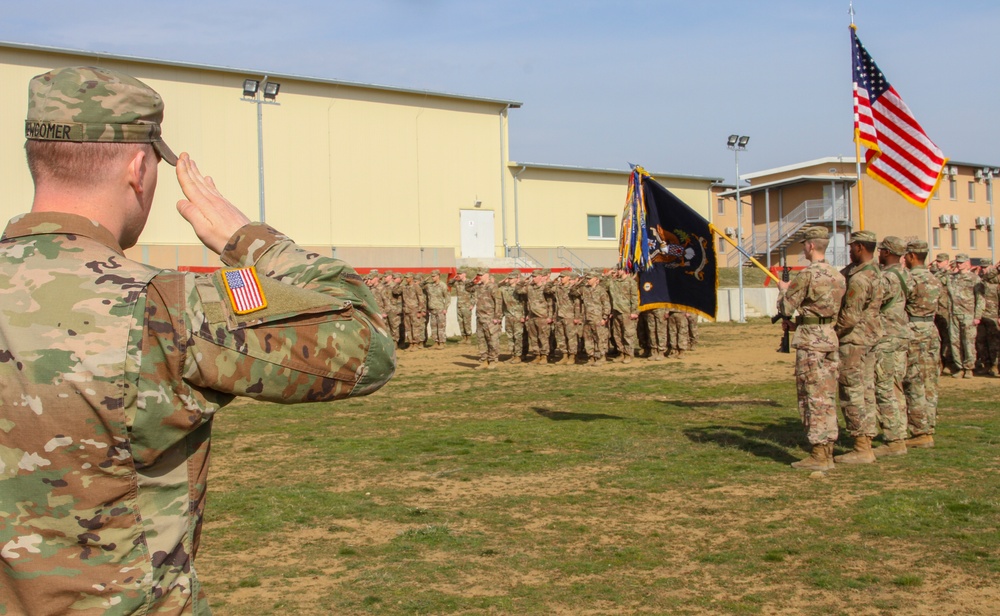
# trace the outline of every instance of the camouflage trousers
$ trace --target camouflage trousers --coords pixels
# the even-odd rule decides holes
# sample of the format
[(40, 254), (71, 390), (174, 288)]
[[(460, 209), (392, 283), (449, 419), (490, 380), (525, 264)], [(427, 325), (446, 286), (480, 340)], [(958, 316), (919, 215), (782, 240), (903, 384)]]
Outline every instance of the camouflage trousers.
[(430, 339), (436, 343), (445, 344), (447, 339), (446, 332), (446, 320), (447, 310), (436, 310), (428, 312), (428, 322), (430, 329)]
[(951, 347), (951, 356), (956, 367), (965, 370), (971, 370), (975, 369), (976, 358), (975, 347), (976, 327), (973, 323), (973, 317), (966, 315), (957, 315), (953, 314), (949, 323), (949, 335)]
[(667, 311), (664, 307), (645, 312), (646, 316), (647, 332), (650, 346), (653, 351), (661, 352), (667, 349), (667, 323), (666, 321)]
[(538, 317), (532, 316), (527, 318), (525, 323), (527, 332), (528, 340), (529, 353), (547, 356), (549, 352), (550, 324), (547, 321), (547, 317)]
[(402, 317), (405, 340), (408, 344), (413, 344), (422, 343), (426, 337), (426, 323), (423, 317), (419, 317), (415, 312), (404, 311)]
[(854, 437), (861, 436), (875, 437), (877, 433), (877, 417), (874, 391), (875, 355), (872, 347), (855, 344), (841, 344), (838, 351), (840, 367), (838, 384), (840, 407), (845, 419), (846, 427), (849, 434)]
[(492, 319), (484, 320), (480, 318), (477, 322), (477, 328), (478, 348), (480, 355), (480, 360), (493, 363), (498, 361), (499, 353), (499, 346), (501, 326), (499, 323), (493, 323)]
[(610, 334), (616, 348), (624, 355), (632, 356), (636, 344), (634, 322), (630, 319), (628, 314), (613, 312), (610, 321)]
[(521, 357), (524, 353), (524, 324), (519, 317), (507, 313), (504, 317), (504, 330), (508, 337), (511, 344), (511, 355), (514, 357)]
[(604, 357), (608, 342), (608, 327), (598, 322), (588, 322), (583, 324), (583, 335), (584, 347), (587, 357), (600, 359)]
[(692, 313), (684, 312), (685, 315), (688, 321), (688, 327), (690, 346), (689, 348), (692, 349), (698, 344), (698, 316)]
[(473, 332), (472, 323), (472, 311), (471, 306), (457, 305), (457, 317), (461, 334), (464, 337), (471, 336)]
[(992, 318), (982, 318), (978, 326), (977, 331), (976, 350), (977, 348), (977, 362), (983, 369), (995, 369), (1000, 359), (1000, 328), (996, 319)]
[(874, 348), (875, 358), (875, 393), (878, 423), (886, 441), (898, 441), (906, 438), (906, 401), (903, 389), (903, 383), (907, 368), (908, 341), (904, 339), (887, 337), (879, 341)]
[(387, 315), (387, 320), (391, 335), (395, 343), (399, 344), (401, 332), (402, 317), (399, 312), (390, 311)]
[(837, 351), (826, 352), (807, 349), (796, 349), (795, 371), (798, 402), (801, 419), (806, 430), (807, 441), (811, 445), (833, 443), (838, 437), (837, 408), (836, 404), (838, 365), (839, 361)]
[(914, 436), (934, 433), (936, 424), (936, 415), (938, 390), (940, 341), (938, 331), (931, 323), (910, 323), (912, 337), (909, 342), (907, 357), (907, 369), (903, 384), (907, 407), (907, 421), (910, 432)]
[(572, 319), (564, 318), (557, 318), (552, 325), (552, 329), (554, 338), (554, 350), (561, 353), (571, 355), (575, 355), (578, 347), (578, 339), (575, 325)]
[(954, 365), (951, 351), (950, 324), (950, 316), (935, 315), (935, 324), (939, 334), (940, 345), (939, 346), (939, 366), (950, 367)]
[(671, 350), (691, 350), (691, 342), (689, 334), (689, 323), (685, 312), (670, 312), (667, 319), (667, 348)]

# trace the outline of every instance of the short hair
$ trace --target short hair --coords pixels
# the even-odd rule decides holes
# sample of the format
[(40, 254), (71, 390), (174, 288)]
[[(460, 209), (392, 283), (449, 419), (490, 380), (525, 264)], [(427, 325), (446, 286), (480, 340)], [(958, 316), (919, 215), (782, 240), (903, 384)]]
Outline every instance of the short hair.
[(929, 252), (919, 252), (909, 251), (919, 263), (925, 263), (928, 253)]
[(853, 243), (859, 244), (865, 248), (867, 252), (872, 253), (876, 251), (877, 242), (857, 241)]
[(26, 140), (25, 147), (28, 167), (35, 185), (46, 182), (52, 182), (72, 186), (80, 186), (98, 184), (109, 179), (109, 174), (116, 165), (125, 163), (141, 150), (159, 160), (159, 156), (150, 144), (137, 143), (73, 142)]
[(806, 239), (805, 242), (810, 242), (814, 244), (814, 249), (821, 252), (825, 252), (827, 250), (829, 243), (829, 238), (814, 238), (812, 239)]

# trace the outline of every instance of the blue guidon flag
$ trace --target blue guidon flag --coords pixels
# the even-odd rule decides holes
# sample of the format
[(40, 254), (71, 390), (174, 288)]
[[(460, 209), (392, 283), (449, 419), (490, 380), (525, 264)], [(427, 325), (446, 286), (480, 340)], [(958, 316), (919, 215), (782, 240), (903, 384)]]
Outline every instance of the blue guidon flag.
[(715, 321), (717, 306), (717, 263), (711, 229), (707, 220), (658, 183), (641, 167), (635, 166), (630, 177), (620, 240), (620, 268), (638, 275), (639, 297), (639, 309), (643, 311), (661, 308), (691, 312)]
[(268, 305), (253, 266), (244, 268), (224, 270), (222, 279), (232, 306), (235, 313), (241, 315), (256, 311), (264, 308)]

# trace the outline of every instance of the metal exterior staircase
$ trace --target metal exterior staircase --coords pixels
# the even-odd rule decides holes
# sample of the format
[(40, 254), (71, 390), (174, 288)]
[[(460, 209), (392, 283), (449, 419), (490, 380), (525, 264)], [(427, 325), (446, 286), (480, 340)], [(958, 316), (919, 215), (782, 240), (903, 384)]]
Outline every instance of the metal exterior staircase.
[[(766, 257), (769, 252), (775, 252), (787, 247), (800, 239), (802, 228), (814, 225), (831, 225), (836, 222), (838, 229), (851, 227), (847, 200), (814, 199), (805, 201), (778, 221), (774, 221), (763, 230), (755, 231), (739, 243), (746, 252), (759, 260)], [(727, 257), (727, 267), (738, 267), (740, 253), (732, 250)]]

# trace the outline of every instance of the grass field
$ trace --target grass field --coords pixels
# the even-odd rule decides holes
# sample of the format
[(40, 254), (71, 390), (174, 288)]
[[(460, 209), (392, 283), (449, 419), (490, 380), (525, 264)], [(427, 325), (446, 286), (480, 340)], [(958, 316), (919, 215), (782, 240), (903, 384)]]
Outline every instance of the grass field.
[[(700, 348), (683, 360), (589, 367), (512, 365), (484, 373), (471, 370), (476, 354), (467, 346), (402, 355), (398, 377), (370, 398), (307, 406), (240, 404), (217, 416), (207, 520), (197, 567), (216, 614), (961, 614), (1000, 614), (1000, 419), (997, 406), (999, 379), (943, 381), (937, 447), (869, 465), (812, 475), (788, 467), (802, 456), (802, 428), (796, 410), (791, 356), (774, 353), (777, 329), (762, 323), (703, 325)], [(842, 434), (838, 453), (851, 444)]]

